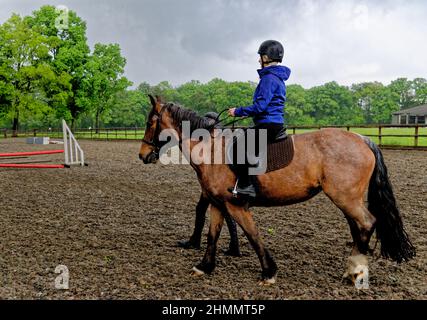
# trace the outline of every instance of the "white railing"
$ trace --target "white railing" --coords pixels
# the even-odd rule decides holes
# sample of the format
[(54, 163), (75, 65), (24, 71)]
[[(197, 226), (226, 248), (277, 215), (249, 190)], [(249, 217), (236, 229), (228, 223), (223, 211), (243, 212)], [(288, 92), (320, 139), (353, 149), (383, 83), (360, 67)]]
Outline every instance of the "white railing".
[(84, 153), (65, 121), (66, 120), (62, 120), (63, 130), (64, 153), (65, 157), (65, 165), (68, 166), (74, 165), (78, 165), (85, 166), (84, 157)]

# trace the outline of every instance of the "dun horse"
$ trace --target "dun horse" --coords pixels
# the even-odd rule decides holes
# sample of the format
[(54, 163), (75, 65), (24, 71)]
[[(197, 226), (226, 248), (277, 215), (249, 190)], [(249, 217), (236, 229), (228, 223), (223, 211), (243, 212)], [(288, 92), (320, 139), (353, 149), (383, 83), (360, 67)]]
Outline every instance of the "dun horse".
[[(325, 129), (316, 132), (294, 135), (294, 157), (288, 167), (258, 176), (259, 196), (250, 206), (283, 206), (305, 201), (323, 191), (343, 213), (348, 222), (354, 243), (349, 259), (349, 267), (356, 261), (368, 261), (359, 257), (368, 253), (370, 239), (375, 229), (381, 245), (381, 255), (398, 262), (406, 261), (415, 256), (415, 249), (403, 227), (401, 216), (397, 206), (381, 151), (372, 141), (365, 137), (338, 129)], [(193, 268), (193, 275), (211, 274), (214, 270), (217, 243), (224, 221), (224, 214), (229, 214), (241, 227), (258, 256), (262, 270), (262, 284), (268, 285), (274, 283), (277, 270), (275, 261), (263, 243), (248, 206), (236, 204), (227, 188), (235, 184), (236, 177), (227, 164), (196, 164), (189, 159), (191, 165), (196, 172), (204, 195), (208, 196), (211, 206), (211, 215), (206, 251), (201, 263)], [(159, 157), (159, 151), (163, 144), (158, 138), (162, 129), (174, 129), (177, 133), (180, 147), (188, 143), (191, 151), (201, 141), (193, 141), (184, 134), (180, 124), (184, 121), (190, 121), (191, 130), (202, 128), (210, 128), (210, 123), (195, 113), (170, 103), (165, 104), (150, 96), (152, 108), (148, 116), (147, 127), (138, 157), (146, 163), (155, 163)], [(365, 206), (364, 195), (368, 191), (368, 207)]]

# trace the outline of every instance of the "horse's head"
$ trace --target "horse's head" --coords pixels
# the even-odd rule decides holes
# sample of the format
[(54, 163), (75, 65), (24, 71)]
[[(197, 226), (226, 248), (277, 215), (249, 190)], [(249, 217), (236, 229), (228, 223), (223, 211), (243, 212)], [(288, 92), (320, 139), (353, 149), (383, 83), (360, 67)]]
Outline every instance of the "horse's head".
[[(152, 163), (156, 163), (159, 158), (161, 148), (167, 144), (171, 141), (178, 142), (180, 139), (179, 132), (181, 131), (180, 127), (184, 120), (190, 122), (190, 133), (197, 129), (202, 129), (200, 128), (211, 130), (214, 125), (215, 125), (217, 116), (212, 115), (208, 115), (205, 117), (201, 117), (194, 111), (182, 108), (176, 104), (170, 103), (163, 103), (159, 97), (154, 98), (153, 96), (149, 95), (152, 107), (147, 118), (147, 123), (145, 132), (139, 154), (139, 158), (144, 161), (145, 164)], [(162, 130), (170, 129), (165, 135), (161, 135)], [(170, 140), (168, 141), (164, 141), (165, 138)]]
[(162, 103), (159, 97), (154, 98), (153, 96), (149, 95), (150, 100), (152, 105), (152, 108), (148, 116), (147, 121), (146, 128), (139, 154), (139, 158), (146, 164), (152, 163), (156, 163), (159, 158), (160, 147), (164, 144), (159, 141), (159, 136), (162, 128), (168, 120), (168, 116), (164, 116), (166, 109), (166, 105)]

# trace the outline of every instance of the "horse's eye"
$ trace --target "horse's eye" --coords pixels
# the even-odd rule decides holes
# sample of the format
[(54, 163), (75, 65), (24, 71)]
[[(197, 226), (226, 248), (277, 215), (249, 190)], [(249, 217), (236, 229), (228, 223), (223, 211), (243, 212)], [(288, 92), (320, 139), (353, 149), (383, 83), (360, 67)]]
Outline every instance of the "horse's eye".
[(158, 119), (157, 115), (154, 115), (151, 119), (150, 118), (148, 122), (147, 120), (147, 127), (150, 128), (151, 128), (154, 122), (158, 120)]

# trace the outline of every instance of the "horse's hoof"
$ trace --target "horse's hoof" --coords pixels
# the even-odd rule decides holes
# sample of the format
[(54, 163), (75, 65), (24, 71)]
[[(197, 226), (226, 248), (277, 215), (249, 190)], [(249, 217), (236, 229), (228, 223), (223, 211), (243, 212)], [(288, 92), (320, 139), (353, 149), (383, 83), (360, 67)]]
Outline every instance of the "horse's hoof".
[(240, 250), (230, 249), (223, 251), (224, 255), (229, 256), (236, 257), (240, 257), (243, 255), (240, 252)]
[(197, 245), (190, 241), (184, 240), (182, 240), (177, 242), (177, 246), (186, 249), (200, 249), (200, 245)]
[(191, 276), (196, 277), (200, 277), (206, 274), (204, 273), (206, 272), (204, 272), (200, 270), (195, 267), (193, 267), (191, 272)]
[(346, 271), (343, 275), (341, 279), (341, 283), (346, 284), (351, 284), (352, 286), (353, 282), (351, 275)]
[(270, 286), (274, 285), (276, 281), (275, 277), (273, 277), (269, 279), (264, 279), (258, 283), (258, 285), (263, 286)]
[(350, 256), (348, 259), (348, 263), (346, 272), (345, 272), (344, 276), (347, 275), (347, 278), (350, 278), (354, 284), (356, 278), (359, 276), (363, 276), (365, 272), (368, 272), (368, 259), (366, 255), (358, 254), (360, 255)]

